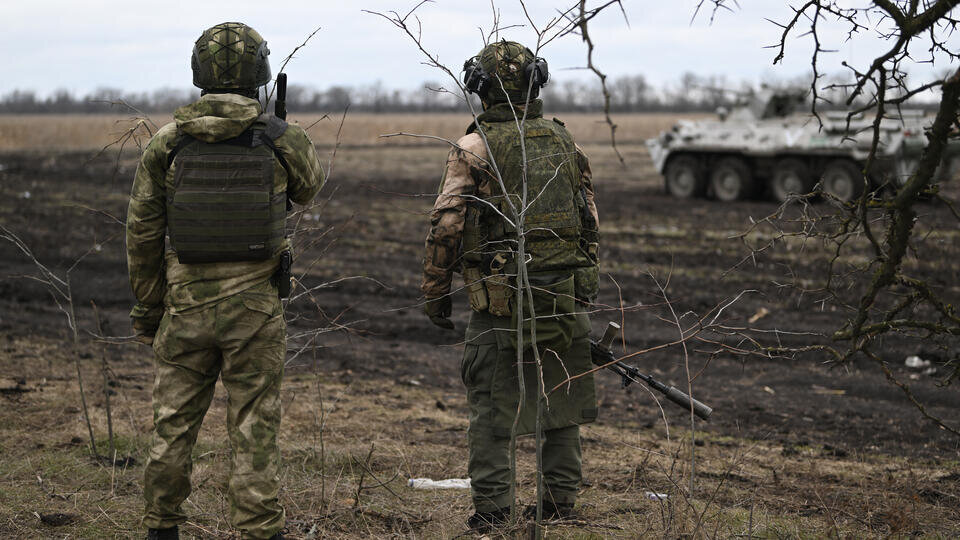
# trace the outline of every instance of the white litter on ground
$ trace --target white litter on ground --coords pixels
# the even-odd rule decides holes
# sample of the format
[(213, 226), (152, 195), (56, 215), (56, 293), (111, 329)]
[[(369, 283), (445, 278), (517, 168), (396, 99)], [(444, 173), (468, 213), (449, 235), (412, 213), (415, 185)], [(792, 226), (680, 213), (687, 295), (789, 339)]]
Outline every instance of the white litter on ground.
[(408, 486), (415, 489), (470, 489), (470, 479), (456, 479), (458, 478), (451, 479), (435, 480), (428, 478), (411, 478), (408, 482)]
[(904, 363), (906, 367), (910, 368), (919, 369), (930, 367), (931, 363), (929, 360), (925, 360), (916, 355), (912, 355), (907, 357)]

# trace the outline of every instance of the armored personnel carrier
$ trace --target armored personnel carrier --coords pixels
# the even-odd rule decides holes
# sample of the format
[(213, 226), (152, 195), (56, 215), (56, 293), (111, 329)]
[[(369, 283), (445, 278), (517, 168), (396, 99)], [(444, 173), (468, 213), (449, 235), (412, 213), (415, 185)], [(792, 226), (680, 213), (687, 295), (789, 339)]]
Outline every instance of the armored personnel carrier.
[(926, 140), (922, 128), (933, 122), (920, 111), (903, 111), (898, 119), (883, 119), (876, 158), (868, 174), (869, 186), (865, 186), (862, 171), (870, 151), (873, 133), (870, 119), (857, 118), (848, 125), (844, 111), (822, 113), (823, 128), (811, 114), (796, 112), (806, 108), (803, 94), (764, 89), (751, 95), (748, 99), (728, 112), (720, 109), (716, 120), (681, 120), (673, 128), (646, 142), (655, 167), (664, 176), (667, 192), (680, 198), (709, 197), (724, 201), (767, 195), (778, 201), (784, 201), (790, 193), (809, 193), (819, 182), (822, 190), (842, 200), (857, 199), (866, 187), (873, 189), (886, 183), (901, 184), (912, 174)]

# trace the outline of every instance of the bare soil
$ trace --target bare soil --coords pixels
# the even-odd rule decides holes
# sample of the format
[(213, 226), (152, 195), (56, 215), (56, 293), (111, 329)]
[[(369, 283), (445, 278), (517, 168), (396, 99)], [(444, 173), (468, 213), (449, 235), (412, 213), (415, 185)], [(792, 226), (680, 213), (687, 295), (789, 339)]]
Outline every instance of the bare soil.
[[(689, 447), (689, 417), (666, 401), (661, 412), (649, 393), (635, 386), (623, 390), (612, 373), (599, 373), (601, 420), (585, 432), (586, 509), (598, 522), (618, 529), (582, 529), (572, 537), (746, 534), (747, 512), (772, 536), (864, 534), (923, 534), (948, 537), (960, 532), (960, 440), (925, 419), (875, 365), (863, 359), (837, 367), (821, 352), (776, 359), (711, 352), (714, 345), (690, 342), (687, 360), (680, 345), (659, 350), (630, 360), (663, 381), (685, 388), (686, 373), (700, 373), (692, 383), (696, 396), (716, 409), (710, 421), (696, 423), (704, 460), (700, 477), (723, 509), (713, 532), (641, 525), (664, 510), (641, 496), (647, 490), (679, 489), (668, 469)], [(308, 287), (345, 278), (290, 307), (286, 460), (298, 472), (316, 457), (317, 395), (338, 402), (326, 411), (344, 424), (326, 442), (352, 464), (374, 444), (383, 461), (373, 471), (398, 470), (411, 477), (465, 474), (465, 411), (458, 360), (469, 307), (462, 292), (454, 297), (456, 333), (434, 328), (418, 309), (420, 263), (427, 219), (446, 150), (442, 146), (390, 144), (340, 147), (333, 176), (319, 198), (330, 197), (303, 222), (328, 233), (297, 260)], [(639, 143), (623, 145), (628, 165), (622, 168), (601, 139), (585, 145), (595, 164), (597, 200), (601, 217), (603, 281), (593, 328), (598, 335), (608, 320), (624, 323), (626, 353), (676, 340), (678, 332), (657, 282), (686, 323), (737, 298), (720, 316), (730, 325), (767, 330), (764, 341), (792, 346), (827, 343), (849, 314), (818, 297), (778, 286), (796, 275), (816, 278), (830, 254), (821, 246), (783, 248), (740, 265), (750, 251), (734, 236), (777, 208), (766, 200), (728, 203), (670, 198)], [(106, 347), (126, 409), (113, 411), (128, 441), (122, 450), (138, 460), (109, 490), (125, 492), (131, 507), (102, 513), (120, 520), (114, 524), (92, 509), (68, 510), (84, 497), (65, 475), (82, 459), (86, 429), (77, 409), (66, 320), (45, 287), (26, 277), (36, 273), (34, 263), (8, 243), (0, 241), (0, 357), (4, 427), (0, 429), (0, 452), (22, 459), (57, 447), (75, 457), (58, 469), (60, 491), (51, 495), (32, 465), (0, 467), (1, 536), (30, 536), (26, 531), (69, 531), (89, 539), (108, 529), (111, 537), (136, 536), (136, 495), (149, 425), (150, 358), (147, 350), (128, 345)], [(133, 302), (126, 276), (122, 226), (136, 156), (80, 152), (22, 151), (0, 155), (0, 222), (23, 238), (38, 259), (62, 276), (79, 256), (88, 253), (69, 274), (81, 328), (88, 386), (99, 392), (96, 368), (101, 348), (88, 340), (95, 327), (90, 302), (99, 306), (107, 335), (129, 335), (127, 313)], [(357, 503), (367, 492), (343, 488), (324, 506), (300, 506), (317, 482), (291, 470), (288, 508), (304, 536), (312, 526), (333, 536), (376, 536), (388, 531), (401, 536), (452, 537), (470, 504), (461, 494), (438, 529), (433, 514), (419, 509), (411, 518), (412, 502), (441, 495), (409, 495), (403, 508)], [(956, 387), (937, 384), (950, 371), (951, 352), (916, 339), (884, 342), (882, 357), (934, 415), (955, 422), (960, 400)], [(945, 207), (932, 204), (923, 209), (923, 227), (936, 228), (927, 258), (912, 261), (948, 300), (957, 300), (958, 223)], [(903, 360), (912, 353), (934, 358), (934, 375), (908, 370)], [(199, 517), (192, 534), (217, 536), (225, 525), (211, 517)], [(211, 434), (206, 449), (222, 467), (228, 449)], [(311, 346), (300, 335), (319, 326), (332, 328)], [(35, 491), (29, 507), (10, 490)], [(360, 468), (344, 475), (343, 483), (356, 482)], [(92, 405), (102, 411), (102, 395)]]

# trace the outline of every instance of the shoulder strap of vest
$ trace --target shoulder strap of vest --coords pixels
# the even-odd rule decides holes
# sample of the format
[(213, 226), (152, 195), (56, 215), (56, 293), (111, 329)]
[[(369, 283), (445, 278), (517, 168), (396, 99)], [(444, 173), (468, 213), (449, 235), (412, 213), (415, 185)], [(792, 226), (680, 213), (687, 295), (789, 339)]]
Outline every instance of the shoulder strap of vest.
[(184, 148), (196, 139), (188, 134), (180, 132), (178, 128), (177, 141), (173, 148), (167, 156), (167, 168), (170, 168), (177, 154)]
[(272, 114), (264, 113), (257, 119), (260, 121), (264, 121), (266, 125), (263, 132), (263, 135), (272, 142), (284, 134), (289, 124), (284, 120)]
[(261, 134), (260, 141), (272, 149), (275, 155), (285, 169), (289, 172), (288, 162), (275, 144), (275, 140), (284, 134), (289, 124), (284, 120), (274, 115), (267, 113), (263, 113), (258, 118), (258, 122), (264, 122), (265, 126)]
[[(260, 122), (266, 124), (263, 128), (251, 126), (248, 130), (233, 138), (218, 142), (222, 144), (235, 144), (243, 146), (255, 146), (262, 143), (271, 148), (284, 168), (287, 168), (287, 162), (276, 146), (274, 141), (285, 133), (288, 126), (287, 122), (273, 115), (264, 113), (258, 119), (254, 126)], [(188, 134), (179, 131), (177, 143), (167, 156), (167, 168), (171, 166), (177, 154), (188, 145), (198, 139)]]
[[(271, 149), (283, 168), (286, 170), (289, 176), (290, 169), (286, 159), (275, 143), (275, 140), (284, 134), (288, 126), (286, 121), (272, 114), (265, 113), (260, 115), (258, 121), (266, 121), (266, 125), (262, 133), (261, 141)], [(286, 198), (286, 210), (289, 212), (293, 210), (292, 202), (288, 194)]]

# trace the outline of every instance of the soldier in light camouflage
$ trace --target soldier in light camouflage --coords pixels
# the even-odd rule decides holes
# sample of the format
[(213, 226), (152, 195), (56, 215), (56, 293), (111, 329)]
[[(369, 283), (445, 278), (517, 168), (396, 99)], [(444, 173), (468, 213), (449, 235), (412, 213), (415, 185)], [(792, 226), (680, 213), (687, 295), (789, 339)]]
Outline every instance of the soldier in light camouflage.
[[(517, 233), (508, 197), (519, 210), (526, 181), (528, 207), (524, 216), (527, 265), (533, 296), (537, 348), (541, 356), (544, 386), (547, 390), (592, 368), (588, 336), (591, 324), (583, 306), (595, 300), (598, 283), (598, 220), (588, 160), (559, 120), (544, 120), (537, 92), (548, 77), (546, 62), (518, 43), (503, 41), (489, 45), (465, 64), (465, 88), (480, 95), (484, 110), (449, 154), (440, 192), (431, 214), (431, 226), (426, 242), (422, 287), (426, 314), (439, 327), (452, 330), (450, 290), (454, 271), (462, 272), (472, 307), (461, 370), (470, 409), (468, 470), (476, 513), (467, 520), (470, 527), (483, 532), (504, 523), (511, 513), (509, 442), (515, 419), (519, 435), (535, 432), (538, 391), (530, 326), (531, 312), (524, 292), (524, 400), (517, 419), (520, 389), (517, 365), (517, 271)], [(547, 493), (544, 502), (545, 518), (570, 518), (581, 482), (580, 424), (593, 421), (598, 413), (592, 375), (583, 375), (544, 400), (543, 474)]]
[(228, 392), (227, 425), (232, 453), (228, 495), (231, 521), (244, 538), (281, 538), (286, 515), (278, 502), (279, 464), (277, 437), (281, 413), (280, 388), (286, 349), (285, 325), (275, 277), (282, 252), (290, 248), (282, 233), (286, 198), (303, 205), (311, 201), (323, 184), (323, 173), (314, 146), (301, 128), (263, 113), (257, 89), (271, 80), (266, 43), (254, 30), (240, 23), (224, 23), (208, 29), (196, 42), (193, 54), (194, 84), (203, 90), (200, 100), (175, 111), (175, 122), (162, 126), (145, 149), (134, 180), (127, 218), (127, 249), (129, 276), (137, 302), (130, 315), (139, 340), (154, 346), (156, 370), (153, 398), (155, 431), (144, 478), (145, 515), (143, 521), (150, 539), (178, 539), (178, 525), (188, 519), (181, 505), (190, 493), (191, 453), (219, 376)]

